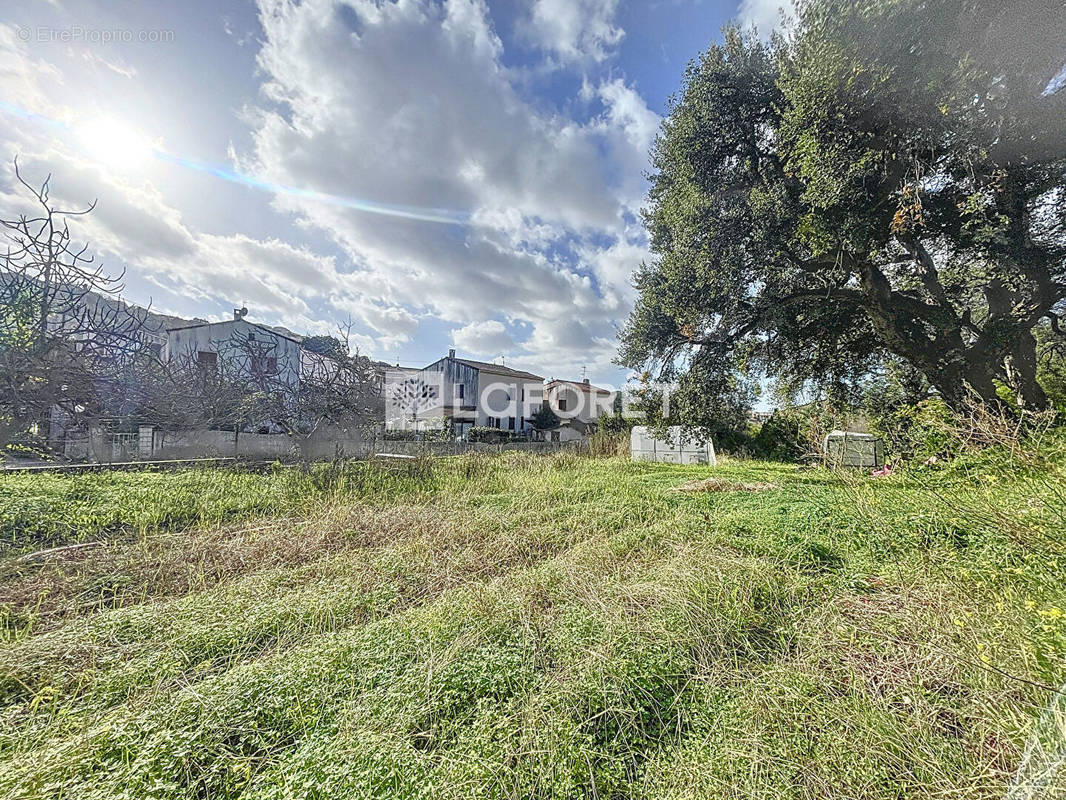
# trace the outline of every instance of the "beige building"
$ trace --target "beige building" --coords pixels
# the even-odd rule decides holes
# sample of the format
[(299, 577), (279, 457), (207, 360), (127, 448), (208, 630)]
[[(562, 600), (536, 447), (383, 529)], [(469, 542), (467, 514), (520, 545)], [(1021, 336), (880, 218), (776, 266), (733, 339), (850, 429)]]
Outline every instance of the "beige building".
[(592, 385), (587, 378), (579, 382), (553, 379), (545, 387), (545, 401), (560, 419), (560, 424), (553, 429), (542, 432), (544, 440), (562, 442), (580, 440), (595, 431), (599, 417), (606, 412), (612, 412), (615, 392)]

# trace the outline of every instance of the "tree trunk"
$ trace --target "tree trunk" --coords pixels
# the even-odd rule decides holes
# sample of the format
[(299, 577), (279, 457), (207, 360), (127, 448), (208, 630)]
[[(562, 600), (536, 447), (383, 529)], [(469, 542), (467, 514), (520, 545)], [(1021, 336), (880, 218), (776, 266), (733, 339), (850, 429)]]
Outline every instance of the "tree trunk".
[[(865, 310), (875, 330), (888, 350), (920, 370), (954, 411), (965, 412), (977, 402), (996, 407), (1002, 402), (997, 392), (996, 379), (1010, 378), (1006, 382), (1015, 390), (1019, 405), (1026, 410), (1044, 410), (1050, 405), (1048, 399), (1037, 379), (1037, 344), (1032, 332), (1010, 318), (1012, 303), (1006, 288), (998, 280), (989, 285), (986, 296), (996, 324), (987, 323), (977, 341), (968, 344), (963, 337), (963, 323), (951, 309), (945, 309), (944, 320), (930, 319), (922, 307), (907, 306), (901, 300), (904, 296), (894, 291), (886, 277), (872, 261), (859, 262), (860, 281), (866, 301)], [(936, 326), (937, 332), (930, 336), (925, 330), (928, 325)], [(926, 325), (921, 325), (916, 316), (921, 316)]]
[(992, 407), (1001, 402), (996, 391), (994, 376), (988, 365), (981, 360), (973, 360), (965, 362), (955, 362), (945, 367), (932, 372), (926, 370), (926, 376), (945, 402), (953, 411), (964, 413), (979, 402)]
[(1037, 342), (1031, 331), (1019, 331), (1010, 344), (1009, 356), (1012, 372), (1013, 386), (1020, 406), (1027, 410), (1045, 410), (1049, 404), (1048, 398), (1037, 378), (1038, 367)]

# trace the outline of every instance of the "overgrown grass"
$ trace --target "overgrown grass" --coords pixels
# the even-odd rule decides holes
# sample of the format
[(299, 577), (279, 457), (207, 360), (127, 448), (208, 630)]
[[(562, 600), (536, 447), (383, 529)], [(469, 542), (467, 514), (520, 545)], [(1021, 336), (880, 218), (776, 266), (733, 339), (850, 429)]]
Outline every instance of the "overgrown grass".
[[(2, 564), (3, 637), (0, 647), (0, 796), (16, 798), (551, 797), (1002, 798), (1040, 713), (1066, 678), (1066, 571), (1054, 532), (1064, 522), (1053, 491), (1033, 500), (1035, 486), (1063, 486), (1052, 463), (1004, 470), (993, 460), (883, 479), (752, 462), (727, 462), (715, 470), (576, 457), (506, 454), (448, 459), (391, 470), (361, 465), (254, 474), (229, 471), (3, 478), (5, 534), (19, 544), (111, 537), (101, 546), (30, 564), (10, 558)], [(773, 483), (768, 491), (677, 492), (677, 486), (713, 475), (726, 487)]]
[(194, 525), (214, 525), (233, 519), (308, 511), (340, 496), (359, 495), (363, 500), (386, 499), (426, 488), (427, 462), (419, 461), (391, 467), (374, 462), (343, 462), (318, 464), (308, 469), (278, 465), (265, 469), (196, 469), (176, 472), (122, 471), (69, 475), (58, 473), (0, 473), (0, 548), (26, 549), (157, 531), (178, 530)]

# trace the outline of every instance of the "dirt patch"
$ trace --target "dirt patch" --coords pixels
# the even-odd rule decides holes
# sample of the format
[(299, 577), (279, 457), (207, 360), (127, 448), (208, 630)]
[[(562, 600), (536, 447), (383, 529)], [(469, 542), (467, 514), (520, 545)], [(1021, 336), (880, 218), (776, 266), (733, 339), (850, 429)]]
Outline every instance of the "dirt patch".
[(709, 478), (703, 480), (691, 481), (676, 487), (675, 491), (687, 493), (716, 492), (758, 492), (776, 490), (780, 488), (777, 484), (761, 482), (737, 482), (716, 478)]

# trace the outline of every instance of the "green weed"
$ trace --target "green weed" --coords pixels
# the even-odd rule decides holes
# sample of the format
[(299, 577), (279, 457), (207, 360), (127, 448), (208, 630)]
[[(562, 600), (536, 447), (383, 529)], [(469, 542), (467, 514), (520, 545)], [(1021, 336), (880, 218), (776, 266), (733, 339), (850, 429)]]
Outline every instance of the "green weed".
[[(1047, 465), (1016, 472), (981, 467), (908, 473), (885, 479), (747, 461), (707, 468), (506, 453), (403, 466), (335, 464), (311, 469), (3, 478), (5, 534), (20, 547), (108, 536), (105, 545), (34, 564), (6, 559), (0, 602), (0, 796), (16, 798), (714, 797), (1001, 798), (1043, 709), (1066, 678), (1066, 588), (1053, 544), (1058, 505), (1045, 498), (1005, 527), (999, 517), (1041, 482), (1061, 485)], [(676, 486), (715, 475), (721, 491), (679, 493)], [(774, 491), (744, 492), (727, 487), (772, 482)], [(36, 508), (32, 531), (17, 527)]]

